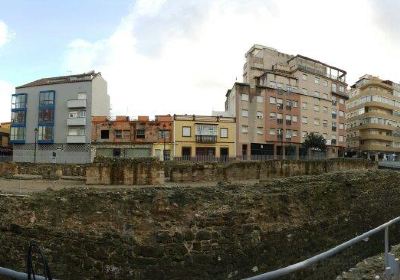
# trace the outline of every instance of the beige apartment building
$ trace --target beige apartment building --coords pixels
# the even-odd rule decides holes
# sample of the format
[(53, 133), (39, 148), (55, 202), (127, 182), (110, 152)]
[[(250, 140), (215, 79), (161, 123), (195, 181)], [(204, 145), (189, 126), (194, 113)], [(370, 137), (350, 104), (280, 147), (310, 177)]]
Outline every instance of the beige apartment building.
[(376, 160), (381, 159), (393, 159), (399, 155), (400, 151), (400, 85), (388, 80), (383, 80), (377, 77), (369, 75), (364, 75), (351, 87), (350, 94), (350, 98), (347, 104), (346, 122), (348, 146), (350, 153), (357, 154), (364, 157)]
[(226, 95), (225, 110), (224, 114), (237, 118), (236, 140), (237, 154), (246, 157), (268, 156), (272, 157), (281, 156), (296, 158), (306, 152), (301, 149), (301, 144), (307, 135), (312, 132), (322, 134), (328, 143), (328, 155), (332, 157), (341, 155), (346, 147), (345, 130), (345, 102), (348, 98), (345, 71), (322, 62), (300, 55), (295, 56), (282, 53), (274, 49), (258, 45), (254, 45), (246, 54), (246, 62), (243, 69), (243, 83), (236, 82)]

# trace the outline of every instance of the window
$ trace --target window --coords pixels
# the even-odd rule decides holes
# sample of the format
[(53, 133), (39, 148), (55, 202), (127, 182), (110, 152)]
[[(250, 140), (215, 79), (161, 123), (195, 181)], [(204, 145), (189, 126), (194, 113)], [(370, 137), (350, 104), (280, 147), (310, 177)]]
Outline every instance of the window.
[(328, 81), (327, 80), (323, 80), (323, 84), (326, 88), (328, 85)]
[(315, 77), (315, 81), (314, 79), (315, 84), (319, 84), (320, 83), (320, 79), (317, 77)]
[(302, 77), (303, 80), (307, 80), (307, 75), (305, 74), (303, 74)]
[(302, 102), (302, 109), (306, 110), (307, 108), (307, 102)]
[(344, 124), (343, 123), (339, 123), (339, 129), (344, 129)]
[(320, 120), (316, 118), (314, 120), (314, 125), (319, 126), (320, 124)]
[(69, 111), (68, 118), (77, 118), (78, 116), (78, 112), (76, 111), (71, 111), (70, 113)]
[(13, 141), (21, 141), (25, 140), (25, 127), (11, 127), (10, 134), (10, 140)]
[(12, 95), (12, 109), (25, 109), (26, 107), (27, 96), (24, 92), (23, 94), (18, 94)]
[(328, 127), (328, 121), (327, 120), (323, 120), (323, 127)]
[(242, 93), (241, 96), (241, 100), (244, 101), (248, 101), (249, 99), (249, 95), (244, 93)]
[(344, 137), (340, 135), (339, 138), (339, 142), (344, 142)]
[(298, 131), (297, 130), (293, 130), (292, 132), (292, 136), (295, 137), (297, 137), (298, 133)]
[(344, 104), (345, 102), (345, 100), (341, 98), (339, 98), (339, 102), (340, 104)]
[(336, 118), (337, 116), (337, 111), (336, 110), (332, 110), (332, 118)]
[(302, 123), (307, 124), (308, 120), (306, 119), (308, 118), (303, 116), (302, 119)]
[(274, 97), (270, 97), (269, 100), (270, 100), (270, 104), (276, 104), (276, 98)]
[(41, 141), (52, 141), (53, 139), (53, 126), (39, 126), (38, 131), (38, 140)]
[(319, 97), (320, 95), (318, 91), (315, 91), (314, 94), (315, 97)]
[(228, 128), (221, 128), (220, 131), (220, 137), (223, 138), (228, 138)]
[(26, 121), (26, 111), (16, 111), (12, 112), (11, 120), (13, 124), (15, 124), (24, 125)]
[(298, 121), (298, 117), (296, 116), (292, 116), (292, 120), (293, 122), (297, 122)]
[(344, 86), (341, 86), (340, 84), (339, 88), (339, 92), (344, 92)]
[(263, 133), (263, 127), (257, 127), (257, 134), (259, 135), (263, 135), (264, 131)]
[[(85, 128), (69, 128), (68, 131), (68, 135), (73, 136), (84, 136), (85, 134)], [(108, 133), (108, 130), (107, 131)]]
[(182, 128), (182, 136), (185, 137), (191, 137), (191, 127), (187, 127), (185, 126), (183, 127)]
[(263, 119), (263, 112), (257, 111), (256, 115), (257, 119)]
[(332, 92), (336, 93), (337, 91), (337, 85), (334, 83), (332, 83)]
[(113, 157), (120, 157), (121, 155), (121, 149), (119, 148), (113, 148)]
[(314, 105), (314, 110), (315, 112), (319, 112), (320, 111), (320, 107), (318, 105)]
[(270, 129), (269, 132), (270, 135), (275, 135), (276, 134), (275, 129)]
[(256, 102), (259, 103), (263, 103), (264, 101), (264, 97), (262, 96), (257, 96), (256, 98)]
[(323, 112), (326, 113), (328, 112), (328, 107), (324, 106), (323, 108)]
[(276, 117), (276, 113), (272, 112), (270, 114), (270, 119), (275, 119)]
[(298, 106), (298, 102), (296, 101), (292, 101), (292, 106), (295, 108), (299, 107)]
[(101, 139), (109, 139), (109, 130), (101, 130)]
[(39, 112), (39, 123), (53, 123), (54, 121), (54, 109), (50, 109), (46, 108), (48, 109), (40, 109)]
[(145, 129), (137, 129), (136, 132), (136, 138), (139, 139), (145, 139)]
[(302, 131), (302, 138), (306, 138), (308, 134), (308, 132), (304, 131)]
[(114, 132), (116, 140), (117, 139), (122, 139), (122, 130), (116, 130)]
[(216, 136), (217, 136), (217, 125), (200, 124), (196, 124), (196, 135)]
[(327, 139), (327, 133), (323, 133), (324, 140), (325, 139)]
[(326, 93), (322, 93), (322, 98), (327, 99), (328, 99), (328, 94)]
[(339, 111), (339, 117), (344, 117), (344, 112), (343, 111)]
[(248, 110), (242, 109), (241, 114), (242, 117), (248, 117)]
[(248, 133), (248, 126), (244, 125), (242, 125), (241, 129), (242, 133)]
[(303, 94), (306, 95), (307, 95), (307, 89), (303, 88), (302, 91)]
[(87, 94), (85, 93), (78, 93), (78, 99), (81, 100), (86, 100), (87, 98)]
[(55, 97), (55, 91), (41, 91), (39, 97), (39, 106), (54, 105)]
[(161, 130), (161, 128), (158, 132), (158, 139), (164, 140), (165, 139), (169, 139), (170, 137), (170, 131), (168, 130)]

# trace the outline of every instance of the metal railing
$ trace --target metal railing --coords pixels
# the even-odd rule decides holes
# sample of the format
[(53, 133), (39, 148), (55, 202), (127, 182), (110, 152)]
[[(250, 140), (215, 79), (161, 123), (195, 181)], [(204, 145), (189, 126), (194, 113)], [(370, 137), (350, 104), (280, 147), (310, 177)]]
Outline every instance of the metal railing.
[(306, 268), (316, 263), (331, 257), (336, 254), (361, 241), (366, 239), (375, 234), (383, 230), (385, 231), (384, 254), (384, 262), (385, 266), (384, 270), (387, 277), (398, 276), (399, 270), (399, 263), (395, 260), (393, 255), (389, 254), (389, 226), (396, 223), (400, 221), (400, 216), (394, 219), (356, 237), (333, 248), (303, 261), (286, 267), (262, 274), (252, 277), (246, 279), (249, 280), (264, 280), (275, 279), (279, 277), (287, 275), (292, 273)]

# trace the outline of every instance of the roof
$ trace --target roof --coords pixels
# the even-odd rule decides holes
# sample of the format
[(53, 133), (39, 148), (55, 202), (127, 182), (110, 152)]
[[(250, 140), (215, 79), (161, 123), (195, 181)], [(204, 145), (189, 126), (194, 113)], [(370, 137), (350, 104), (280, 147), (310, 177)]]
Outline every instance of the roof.
[(100, 72), (91, 71), (91, 72), (79, 74), (64, 76), (63, 76), (44, 78), (19, 86), (16, 87), (16, 89), (23, 88), (33, 87), (47, 85), (57, 84), (72, 83), (81, 82), (92, 81), (95, 77), (100, 76), (102, 76)]
[(295, 58), (300, 58), (311, 61), (315, 63), (320, 64), (324, 66), (329, 67), (333, 69), (337, 70), (341, 72), (343, 72), (343, 74), (347, 74), (347, 72), (346, 71), (336, 67), (330, 65), (325, 63), (308, 57), (301, 55), (297, 55), (291, 58), (287, 61), (288, 63), (292, 60), (297, 59)]

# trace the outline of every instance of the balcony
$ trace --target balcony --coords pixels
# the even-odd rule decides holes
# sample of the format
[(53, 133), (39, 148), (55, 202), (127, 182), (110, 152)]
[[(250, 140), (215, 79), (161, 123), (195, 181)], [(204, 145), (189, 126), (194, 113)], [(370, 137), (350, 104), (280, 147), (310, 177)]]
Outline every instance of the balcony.
[(196, 135), (196, 141), (197, 143), (201, 143), (212, 144), (217, 142), (217, 136), (215, 135)]
[(86, 124), (86, 118), (82, 117), (80, 118), (68, 118), (67, 121), (67, 125), (70, 126), (85, 126)]
[(68, 108), (86, 108), (87, 106), (87, 100), (85, 99), (71, 99), (73, 100), (68, 100), (67, 103)]
[(67, 138), (67, 143), (86, 143), (86, 136), (84, 135), (68, 135)]

